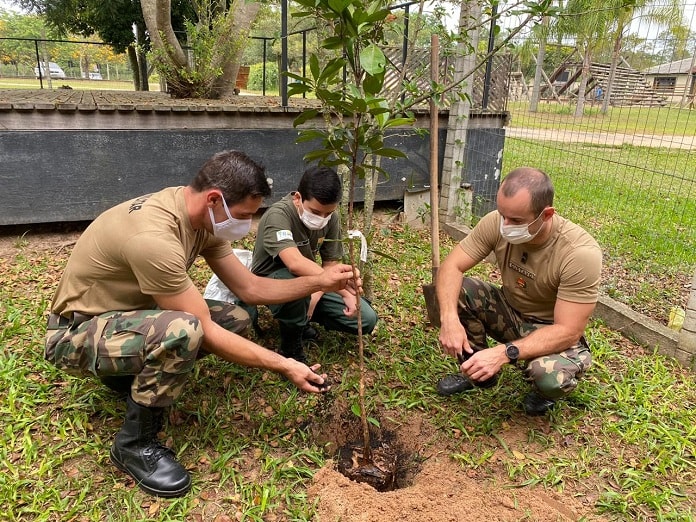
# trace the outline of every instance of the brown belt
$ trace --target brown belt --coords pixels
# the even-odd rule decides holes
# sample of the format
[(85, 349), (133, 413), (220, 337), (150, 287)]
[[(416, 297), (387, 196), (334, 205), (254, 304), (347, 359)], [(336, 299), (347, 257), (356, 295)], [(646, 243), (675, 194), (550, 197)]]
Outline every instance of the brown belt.
[(48, 330), (63, 329), (77, 326), (86, 321), (90, 320), (93, 316), (87, 315), (77, 312), (72, 312), (69, 317), (52, 313), (48, 316), (47, 328)]

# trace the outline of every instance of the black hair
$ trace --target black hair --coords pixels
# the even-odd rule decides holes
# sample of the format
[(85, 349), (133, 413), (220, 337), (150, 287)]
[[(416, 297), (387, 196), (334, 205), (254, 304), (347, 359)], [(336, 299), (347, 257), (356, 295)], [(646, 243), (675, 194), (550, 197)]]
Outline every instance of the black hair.
[(215, 188), (220, 190), (227, 205), (232, 206), (245, 200), (249, 197), (268, 197), (271, 193), (271, 188), (265, 175), (265, 167), (251, 159), (243, 152), (231, 150), (226, 150), (217, 153), (207, 160), (190, 183), (191, 188), (200, 193), (205, 190)]
[(342, 188), (341, 181), (336, 171), (332, 168), (321, 166), (314, 166), (305, 170), (297, 189), (303, 200), (316, 199), (320, 204), (325, 205), (337, 204), (341, 201)]

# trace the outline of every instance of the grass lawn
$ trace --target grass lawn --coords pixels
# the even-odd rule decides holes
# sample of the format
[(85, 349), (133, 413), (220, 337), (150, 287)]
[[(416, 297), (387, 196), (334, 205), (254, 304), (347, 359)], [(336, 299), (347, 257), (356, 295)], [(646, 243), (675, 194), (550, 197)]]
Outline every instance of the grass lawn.
[[(54, 77), (51, 81), (53, 90), (66, 85), (77, 90), (117, 90), (134, 91), (132, 81), (106, 80), (94, 80), (70, 78), (60, 79)], [(39, 80), (34, 78), (0, 77), (0, 89), (41, 89), (41, 84)], [(156, 82), (150, 84), (150, 91), (159, 91), (159, 84)], [(43, 88), (48, 89), (48, 82), (46, 78), (43, 79)]]
[(602, 114), (599, 106), (587, 105), (583, 118), (574, 118), (575, 105), (541, 102), (536, 113), (529, 113), (527, 102), (510, 102), (507, 107), (511, 115), (510, 126), (537, 129), (560, 129), (587, 130), (595, 132), (601, 132), (633, 134), (696, 136), (696, 111), (667, 106), (663, 107), (610, 107), (606, 115)]
[[(167, 433), (182, 462), (191, 470), (195, 482), (191, 493), (181, 499), (165, 500), (146, 496), (110, 464), (107, 453), (123, 413), (123, 401), (91, 380), (67, 376), (43, 361), (44, 314), (70, 251), (69, 243), (37, 249), (29, 238), (19, 238), (0, 257), (0, 348), (1, 430), (0, 435), (0, 500), (2, 520), (221, 520), (310, 520), (318, 507), (306, 493), (312, 477), (332, 455), (316, 433), (327, 407), (342, 401), (349, 407), (355, 402), (357, 385), (355, 341), (348, 336), (322, 333), (321, 342), (309, 354), (321, 363), (335, 385), (327, 398), (301, 394), (274, 374), (225, 364), (208, 357), (197, 366), (190, 384), (169, 417)], [(382, 318), (375, 333), (367, 342), (369, 379), (368, 400), (371, 416), (384, 424), (421, 418), (420, 432), (434, 432), (432, 445), (414, 450), (414, 459), (434, 451), (479, 484), (492, 484), (521, 498), (546, 489), (584, 506), (581, 520), (691, 521), (696, 515), (696, 377), (665, 357), (643, 350), (595, 321), (587, 331), (595, 362), (575, 393), (545, 419), (524, 416), (520, 401), (527, 388), (518, 372), (505, 368), (497, 388), (444, 399), (433, 390), (437, 379), (457, 366), (439, 353), (436, 330), (426, 324), (421, 285), (431, 280), (429, 235), (388, 222), (379, 227), (371, 246), (398, 259), (398, 264), (380, 257), (374, 264), (375, 307)], [(192, 273), (202, 289), (210, 273), (198, 263)], [(450, 239), (442, 237), (443, 255), (454, 246)], [(484, 265), (478, 272), (486, 278), (493, 269)], [(278, 342), (273, 334), (264, 342), (271, 347)], [(339, 432), (341, 422), (329, 427)]]

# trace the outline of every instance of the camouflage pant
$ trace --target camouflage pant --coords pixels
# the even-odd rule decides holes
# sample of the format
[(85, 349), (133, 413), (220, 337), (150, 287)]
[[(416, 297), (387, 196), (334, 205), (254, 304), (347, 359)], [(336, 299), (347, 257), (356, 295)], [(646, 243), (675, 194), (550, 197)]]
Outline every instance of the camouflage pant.
[[(185, 312), (154, 309), (123, 312), (110, 312), (89, 318), (82, 316), (83, 322), (74, 319), (67, 324), (57, 324), (54, 317), (49, 319), (45, 342), (45, 358), (63, 370), (74, 375), (94, 375), (99, 377), (122, 376), (135, 376), (130, 390), (134, 401), (145, 406), (158, 407), (170, 406), (181, 393), (189, 373), (193, 369), (196, 359), (206, 354), (202, 347), (203, 333), (197, 317)], [(241, 307), (217, 301), (207, 300), (212, 319), (223, 328), (238, 334), (244, 334), (250, 323), (248, 315)]]
[[(487, 348), (488, 336), (500, 343), (515, 341), (548, 324), (523, 317), (506, 302), (504, 295), (500, 288), (473, 278), (463, 278), (458, 308), (460, 320), (465, 328), (472, 348), (476, 351)], [(555, 399), (565, 396), (576, 388), (578, 380), (591, 365), (592, 359), (589, 348), (583, 336), (578, 342), (559, 353), (540, 357), (526, 362), (523, 372), (525, 379), (532, 383), (546, 398)]]

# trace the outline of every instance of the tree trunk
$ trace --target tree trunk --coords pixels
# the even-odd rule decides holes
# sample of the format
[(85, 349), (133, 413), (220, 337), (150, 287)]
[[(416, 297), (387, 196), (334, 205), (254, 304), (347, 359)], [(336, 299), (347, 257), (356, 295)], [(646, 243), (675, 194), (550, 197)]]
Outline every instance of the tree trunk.
[(623, 39), (623, 33), (624, 27), (623, 22), (620, 18), (617, 23), (616, 36), (612, 53), (612, 58), (607, 83), (602, 102), (601, 113), (606, 115), (609, 106), (611, 94), (615, 80), (617, 67), (619, 62)]
[(141, 91), (140, 74), (137, 53), (134, 45), (129, 45), (126, 50), (127, 55), (129, 64), (133, 75), (133, 86), (136, 91)]
[[(223, 71), (222, 76), (214, 81), (212, 91), (219, 97), (235, 95), (236, 81), (245, 45), (248, 39), (251, 26), (257, 15), (261, 5), (260, 3), (251, 1), (235, 1), (231, 6), (226, 20), (228, 27), (224, 33), (228, 39), (236, 39), (236, 43), (233, 47), (232, 52), (216, 56), (216, 60)], [(222, 44), (221, 49), (228, 48)]]
[(147, 49), (146, 28), (143, 22), (138, 22), (135, 27), (137, 47), (136, 54), (139, 82), (137, 90), (142, 91), (149, 91), (149, 78), (147, 58), (146, 47)]
[(534, 80), (529, 111), (533, 113), (537, 112), (538, 104), (540, 96), (541, 84), (541, 78), (543, 70), (543, 65), (545, 57), (546, 43), (546, 27), (548, 27), (549, 21), (548, 17), (544, 17), (542, 21), (543, 30), (540, 36), (539, 45), (537, 56)]
[(582, 118), (584, 113), (585, 97), (585, 92), (587, 88), (588, 80), (590, 72), (591, 57), (591, 53), (588, 47), (583, 54), (582, 70), (578, 92), (578, 97), (575, 114), (573, 115), (577, 118)]
[(159, 52), (159, 57), (174, 69), (182, 68), (187, 66), (186, 56), (174, 32), (171, 22), (171, 0), (140, 0), (143, 15), (153, 48)]
[[(470, 106), (470, 101), (472, 94), (473, 78), (470, 78), (461, 88), (462, 93), (468, 94), (467, 102), (458, 98), (452, 103), (449, 114), (446, 143), (442, 168), (442, 175), (440, 197), (440, 205), (441, 213), (446, 221), (453, 221), (459, 216), (471, 217), (471, 208), (465, 209), (459, 208), (459, 193), (462, 183), (462, 177), (466, 171), (466, 167), (464, 163)], [(476, 66), (476, 54), (469, 50), (478, 48), (478, 26), (481, 15), (481, 9), (479, 4), (473, 0), (463, 0), (460, 8), (459, 31), (460, 36), (454, 66), (454, 82), (459, 81)]]

